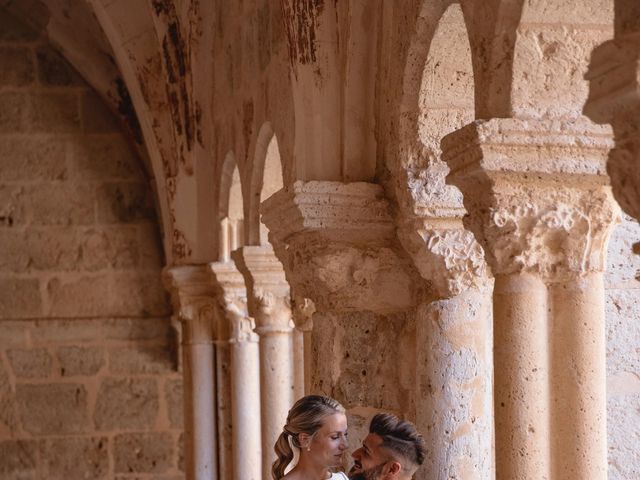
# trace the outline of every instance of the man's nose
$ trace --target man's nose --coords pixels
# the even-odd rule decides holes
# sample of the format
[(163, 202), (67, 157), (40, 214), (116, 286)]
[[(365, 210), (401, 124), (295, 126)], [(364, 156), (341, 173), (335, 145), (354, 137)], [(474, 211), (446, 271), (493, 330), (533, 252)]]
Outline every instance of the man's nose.
[(361, 448), (357, 448), (352, 454), (352, 456), (355, 460), (359, 460), (359, 459), (361, 455)]

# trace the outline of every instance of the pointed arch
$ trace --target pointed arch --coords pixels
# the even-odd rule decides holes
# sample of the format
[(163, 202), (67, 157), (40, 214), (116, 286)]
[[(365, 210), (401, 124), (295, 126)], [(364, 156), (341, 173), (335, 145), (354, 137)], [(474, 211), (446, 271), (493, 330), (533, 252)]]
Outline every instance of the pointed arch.
[(260, 129), (256, 142), (253, 165), (249, 201), (249, 212), (247, 222), (249, 245), (268, 244), (266, 227), (260, 221), (260, 207), (261, 203), (284, 186), (283, 167), (277, 139), (270, 122), (265, 122)]
[(393, 171), (405, 181), (397, 183), (397, 197), (403, 205), (404, 214), (410, 216), (426, 208), (462, 209), (462, 196), (456, 188), (445, 185), (445, 177), (448, 169), (440, 159), (440, 138), (475, 119), (475, 71), (473, 61), (474, 54), (467, 21), (459, 1), (423, 1), (408, 48), (404, 70), (400, 108), (398, 119), (398, 141)]
[(228, 261), (233, 250), (241, 247), (244, 243), (244, 203), (242, 193), (242, 186), (240, 173), (233, 153), (229, 152), (225, 157), (222, 167), (220, 179), (220, 186), (219, 190), (220, 194), (218, 205), (219, 235), (219, 246), (218, 261)]

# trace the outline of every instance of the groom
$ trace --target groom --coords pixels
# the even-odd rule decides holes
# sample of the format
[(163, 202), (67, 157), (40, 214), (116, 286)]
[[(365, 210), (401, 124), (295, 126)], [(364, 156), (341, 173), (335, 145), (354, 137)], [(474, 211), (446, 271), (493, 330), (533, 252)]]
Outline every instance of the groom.
[(412, 423), (401, 420), (394, 415), (386, 413), (382, 413), (374, 416), (370, 424), (369, 433), (360, 447), (351, 455), (354, 459), (354, 465), (349, 473), (349, 480), (410, 480), (424, 460), (426, 452), (425, 442)]

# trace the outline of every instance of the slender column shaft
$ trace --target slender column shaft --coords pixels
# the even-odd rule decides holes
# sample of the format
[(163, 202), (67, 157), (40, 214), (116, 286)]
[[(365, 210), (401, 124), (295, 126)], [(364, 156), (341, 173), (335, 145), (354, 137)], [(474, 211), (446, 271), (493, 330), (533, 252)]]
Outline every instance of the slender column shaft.
[(183, 344), (183, 370), (185, 409), (185, 422), (187, 433), (186, 450), (188, 458), (186, 464), (188, 469), (187, 476), (196, 480), (209, 480), (217, 478), (216, 450), (216, 411), (214, 394), (215, 390), (215, 363), (213, 339), (194, 338), (191, 322), (185, 322), (185, 340)]
[(493, 480), (493, 460), (492, 343), (491, 332), (492, 316), (490, 291), (470, 289), (452, 298), (426, 304), (419, 309), (416, 335), (418, 348), (417, 382), (419, 402), (416, 406), (418, 428), (423, 432), (428, 448), (428, 455), (422, 471), (423, 477), (435, 480), (447, 480), (453, 478), (461, 480)]
[(163, 273), (163, 279), (172, 296), (174, 307), (179, 314), (182, 326), (182, 359), (185, 432), (184, 439), (185, 471), (187, 478), (197, 480), (218, 480), (218, 466), (216, 380), (216, 359), (215, 338), (219, 333), (216, 327), (215, 292), (211, 289), (208, 267), (204, 265), (190, 265), (167, 268)]
[(293, 363), (294, 380), (293, 401), (295, 401), (305, 395), (305, 362), (304, 339), (304, 333), (298, 329), (294, 329), (292, 337)]
[(260, 385), (259, 362), (259, 349), (257, 341), (251, 339), (247, 340), (231, 340), (232, 362), (232, 407), (233, 429), (233, 468), (235, 480), (261, 480), (261, 444), (260, 421)]
[(312, 343), (312, 331), (308, 330), (303, 332), (304, 358), (304, 383), (305, 395), (309, 395), (311, 393), (312, 379), (313, 366)]
[(585, 277), (550, 286), (550, 296), (554, 314), (551, 328), (552, 370), (552, 451), (554, 480), (573, 478), (578, 479), (603, 480), (607, 478), (606, 417), (606, 348), (604, 306), (604, 285), (601, 273), (591, 273)]
[(299, 398), (304, 395), (309, 395), (311, 391), (312, 365), (312, 347), (311, 338), (313, 326), (313, 314), (315, 311), (315, 306), (311, 300), (307, 298), (297, 298), (295, 302), (295, 308), (292, 313), (294, 322), (296, 327), (294, 333), (295, 337), (294, 344), (295, 378), (298, 383), (302, 380), (300, 393), (296, 394), (295, 399)]
[(548, 303), (546, 286), (539, 277), (528, 274), (496, 275), (494, 293), (494, 354), (495, 376), (496, 480), (550, 480), (549, 384), (548, 335), (547, 317)]
[(257, 328), (260, 339), (260, 377), (262, 413), (262, 437), (263, 459), (263, 472), (269, 472), (275, 459), (274, 445), (286, 422), (287, 413), (292, 404), (293, 390), (292, 353), (291, 348), (292, 343), (291, 334), (291, 329), (286, 330), (272, 329), (268, 327)]
[(218, 462), (218, 470), (220, 480), (230, 480), (234, 479), (232, 458), (233, 446), (232, 410), (231, 389), (231, 360), (230, 345), (228, 340), (220, 340), (216, 342), (216, 370), (217, 414)]

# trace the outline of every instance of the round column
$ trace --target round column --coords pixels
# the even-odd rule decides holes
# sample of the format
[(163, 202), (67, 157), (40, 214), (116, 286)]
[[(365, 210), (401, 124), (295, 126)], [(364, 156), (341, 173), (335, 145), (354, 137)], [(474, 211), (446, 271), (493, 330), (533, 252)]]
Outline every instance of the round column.
[(553, 284), (549, 287), (554, 316), (550, 333), (552, 356), (552, 424), (554, 478), (579, 478), (601, 480), (607, 479), (606, 383), (606, 352), (604, 286), (602, 273), (592, 273), (584, 277)]
[(186, 437), (187, 467), (187, 473), (189, 477), (197, 480), (211, 480), (217, 477), (216, 452), (217, 454), (215, 398), (215, 359), (212, 328), (212, 309), (209, 305), (206, 310), (200, 310), (196, 316), (183, 322), (183, 372)]
[(206, 265), (190, 265), (167, 268), (163, 274), (163, 279), (172, 296), (173, 305), (181, 321), (182, 332), (181, 349), (183, 380), (184, 440), (185, 472), (188, 478), (200, 480), (212, 480), (218, 478), (216, 422), (216, 368), (214, 340), (215, 324), (215, 294), (210, 284), (209, 272)]
[(277, 297), (270, 292), (257, 292), (256, 331), (260, 338), (260, 388), (261, 392), (263, 471), (269, 473), (275, 458), (274, 445), (286, 422), (287, 414), (293, 402), (293, 369), (291, 311), (286, 298)]
[(494, 314), (495, 412), (496, 444), (496, 478), (501, 480), (550, 479), (549, 386), (549, 368), (547, 315), (548, 303), (546, 285), (539, 276), (529, 274), (496, 275), (494, 291)]
[(448, 299), (440, 300), (421, 306), (418, 311), (416, 323), (418, 400), (416, 407), (417, 424), (424, 436), (428, 447), (427, 457), (421, 472), (424, 477), (436, 480), (447, 480), (451, 478), (462, 480), (490, 480), (494, 478), (493, 445), (492, 344), (491, 331), (492, 315), (490, 290), (484, 291), (472, 289)]
[(261, 425), (257, 420), (260, 416), (260, 380), (259, 363), (260, 359), (258, 342), (258, 338), (252, 330), (253, 322), (249, 317), (235, 316), (232, 321), (233, 333), (230, 341), (231, 353), (231, 393), (233, 432), (233, 471), (235, 480), (261, 480)]
[(305, 395), (305, 362), (304, 339), (304, 332), (296, 328), (292, 331), (292, 353), (293, 389), (293, 402)]
[(232, 374), (231, 369), (230, 327), (228, 320), (217, 310), (217, 338), (215, 342), (216, 390), (217, 437), (218, 441), (218, 480), (233, 480), (233, 439), (232, 416), (231, 383)]

